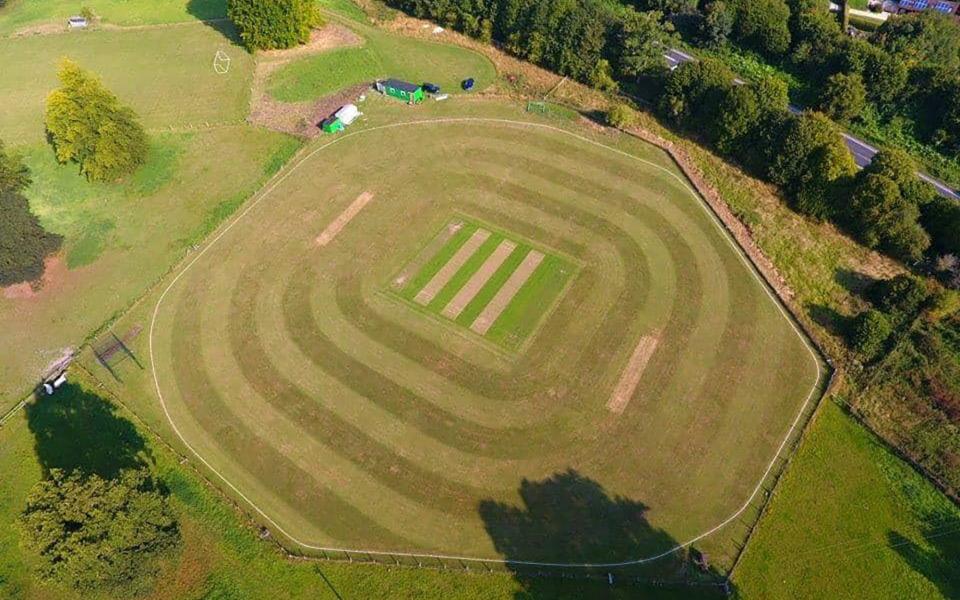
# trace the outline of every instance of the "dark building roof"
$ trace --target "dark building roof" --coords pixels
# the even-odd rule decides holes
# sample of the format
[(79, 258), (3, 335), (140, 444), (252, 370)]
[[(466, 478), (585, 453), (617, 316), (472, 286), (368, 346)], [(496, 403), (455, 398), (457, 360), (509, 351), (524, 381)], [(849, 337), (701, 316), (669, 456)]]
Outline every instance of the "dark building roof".
[(387, 79), (383, 81), (386, 86), (401, 90), (412, 93), (420, 89), (420, 86), (407, 82), (395, 79)]

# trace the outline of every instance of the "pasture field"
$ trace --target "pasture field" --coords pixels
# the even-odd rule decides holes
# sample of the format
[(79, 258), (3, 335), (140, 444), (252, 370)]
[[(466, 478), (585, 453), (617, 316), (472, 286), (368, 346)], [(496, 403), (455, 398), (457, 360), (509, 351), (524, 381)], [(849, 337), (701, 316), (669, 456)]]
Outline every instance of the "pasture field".
[[(9, 145), (30, 144), (44, 141), (43, 110), (46, 97), (58, 84), (56, 77), (57, 65), (61, 58), (68, 57), (99, 76), (107, 87), (136, 111), (146, 128), (194, 128), (200, 126), (242, 122), (248, 111), (254, 59), (221, 32), (204, 24), (194, 23), (169, 27), (134, 30), (104, 30), (15, 38), (0, 39), (0, 56), (4, 65), (0, 77), (0, 104), (6, 108), (0, 112), (0, 137)], [(213, 69), (213, 59), (219, 49), (231, 57), (229, 73), (219, 76)]]
[(484, 56), (462, 47), (413, 39), (387, 33), (370, 26), (351, 21), (341, 21), (364, 39), (363, 46), (343, 48), (297, 59), (272, 74), (268, 81), (268, 93), (279, 101), (296, 102), (316, 99), (330, 94), (340, 89), (379, 78), (394, 77), (418, 83), (429, 81), (441, 86), (444, 92), (458, 93), (460, 81), (468, 77), (474, 77), (477, 92), (492, 83), (496, 76), (495, 66)]
[(79, 176), (74, 165), (58, 165), (49, 146), (32, 145), (19, 148), (33, 174), (34, 183), (26, 190), (32, 207), (46, 227), (64, 236), (64, 252), (48, 271), (48, 280), (40, 291), (22, 298), (0, 293), (0, 329), (4, 341), (0, 346), (0, 399), (3, 413), (29, 391), (42, 369), (59, 355), (60, 348), (79, 344), (94, 330), (123, 310), (224, 219), (291, 156), (300, 144), (287, 136), (239, 124), (194, 132), (154, 135), (148, 164), (122, 184), (94, 184)]
[(84, 4), (71, 0), (8, 0), (7, 4), (0, 12), (0, 36), (22, 33), (30, 33), (49, 29), (65, 28), (67, 18), (78, 14), (82, 6), (90, 6), (103, 24), (127, 26), (188, 22), (198, 19), (208, 20), (226, 17), (226, 0), (152, 0), (148, 3), (126, 0), (97, 0)]
[(778, 488), (733, 578), (743, 598), (827, 598), (848, 597), (853, 589), (862, 600), (896, 598), (950, 599), (960, 597), (960, 509), (832, 402), (825, 402)]
[[(817, 393), (819, 367), (804, 342), (664, 155), (635, 141), (630, 144), (647, 162), (553, 129), (493, 120), (407, 124), (410, 108), (381, 101), (368, 107), (369, 119), (315, 154), (281, 176), (173, 280), (116, 325), (119, 331), (157, 315), (152, 337), (141, 335), (132, 348), (149, 366), (123, 372), (124, 383), (104, 381), (122, 392), (139, 414), (183, 449), (185, 442), (247, 499), (274, 525), (309, 545), (561, 562), (614, 562), (654, 555), (701, 534), (730, 517), (750, 497), (802, 404)], [(392, 289), (397, 275), (455, 219), (492, 227), (490, 232), (577, 263), (554, 308), (537, 307), (526, 343), (506, 352), (429, 310), (415, 310)], [(523, 114), (505, 104), (466, 102), (424, 104), (415, 118), (470, 114), (497, 117)], [(478, 271), (476, 259), (456, 280), (443, 294), (456, 297)], [(696, 545), (714, 550), (717, 563), (731, 547), (717, 535)], [(478, 293), (491, 298), (509, 276), (496, 271)], [(618, 411), (607, 407), (615, 390), (635, 379)], [(653, 338), (651, 355), (637, 363), (637, 349)], [(591, 507), (582, 520), (564, 512)], [(631, 376), (627, 364), (644, 367)]]

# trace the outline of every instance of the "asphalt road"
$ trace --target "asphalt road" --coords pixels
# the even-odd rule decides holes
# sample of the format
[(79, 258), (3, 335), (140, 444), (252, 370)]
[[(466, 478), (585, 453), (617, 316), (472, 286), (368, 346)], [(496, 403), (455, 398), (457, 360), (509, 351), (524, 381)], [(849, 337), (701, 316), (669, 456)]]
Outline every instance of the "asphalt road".
[[(847, 133), (843, 133), (844, 140), (858, 167), (863, 168), (871, 162), (878, 149), (863, 141)], [(932, 185), (943, 196), (956, 200), (960, 200), (960, 194), (947, 184), (922, 172), (917, 172), (918, 177)], [(669, 67), (673, 69), (685, 62), (695, 61), (696, 58), (682, 51), (675, 49), (670, 49), (664, 55)], [(794, 113), (800, 113), (802, 108), (791, 104), (788, 109)], [(735, 79), (735, 83), (741, 84), (746, 82), (740, 79)]]

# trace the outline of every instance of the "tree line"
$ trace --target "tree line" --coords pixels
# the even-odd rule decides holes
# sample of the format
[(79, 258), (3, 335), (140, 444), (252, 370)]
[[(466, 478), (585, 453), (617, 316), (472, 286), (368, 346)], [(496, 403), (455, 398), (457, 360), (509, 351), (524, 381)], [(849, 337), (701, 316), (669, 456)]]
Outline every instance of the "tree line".
[[(916, 180), (913, 162), (902, 152), (882, 151), (874, 165), (858, 173), (833, 117), (841, 118), (862, 100), (893, 108), (909, 78), (906, 65), (873, 43), (843, 35), (834, 19), (813, 0), (716, 0), (701, 5), (695, 0), (638, 0), (635, 7), (604, 0), (390, 0), (393, 5), (417, 17), (430, 19), (486, 41), (495, 41), (512, 54), (607, 91), (644, 81), (659, 90), (657, 108), (676, 128), (701, 136), (722, 153), (736, 159), (753, 173), (780, 186), (795, 209), (814, 218), (837, 222), (868, 246), (910, 263), (922, 259), (931, 245), (940, 253), (960, 255), (960, 207), (936, 196), (928, 186)], [(825, 77), (818, 111), (794, 115), (787, 110), (788, 96), (785, 84), (774, 79), (759, 80), (748, 86), (734, 84), (735, 75), (721, 63), (709, 60), (685, 64), (670, 72), (662, 54), (676, 39), (678, 29), (706, 44), (723, 44), (728, 37), (767, 55), (789, 55), (794, 62)], [(881, 29), (889, 39), (904, 39)]]

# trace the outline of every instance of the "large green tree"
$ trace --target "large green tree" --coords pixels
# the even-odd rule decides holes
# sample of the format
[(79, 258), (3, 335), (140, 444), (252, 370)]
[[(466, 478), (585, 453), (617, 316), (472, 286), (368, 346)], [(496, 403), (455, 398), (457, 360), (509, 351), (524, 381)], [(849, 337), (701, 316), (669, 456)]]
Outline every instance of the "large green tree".
[(856, 166), (835, 123), (821, 113), (808, 112), (787, 119), (783, 127), (775, 156), (769, 166), (768, 173), (770, 180), (782, 186), (796, 209), (810, 216), (825, 220), (836, 214), (833, 195), (837, 184), (842, 183), (856, 172)]
[(817, 105), (817, 109), (837, 121), (844, 123), (861, 114), (866, 106), (866, 90), (861, 76), (857, 74), (836, 73), (828, 78), (823, 86)]
[(851, 195), (848, 216), (851, 228), (867, 246), (879, 249), (897, 258), (907, 261), (919, 260), (930, 244), (930, 239), (919, 223), (919, 210), (916, 205), (904, 199), (896, 182), (888, 177), (873, 173), (861, 173)]
[(252, 49), (275, 49), (290, 48), (309, 41), (311, 29), (323, 23), (314, 0), (227, 0), (227, 14), (237, 29), (246, 46)]
[(667, 68), (663, 50), (674, 41), (673, 26), (663, 20), (663, 14), (657, 11), (643, 12), (627, 9), (621, 21), (617, 35), (619, 54), (617, 62), (617, 72), (620, 77), (631, 80), (635, 80), (645, 75), (651, 75), (664, 72)]
[(134, 580), (150, 570), (157, 556), (177, 544), (179, 539), (178, 525), (166, 498), (144, 468), (124, 471), (116, 479), (105, 479), (95, 475), (84, 476), (78, 472), (67, 473), (58, 469), (52, 469), (48, 478), (35, 485), (29, 495), (26, 508), (20, 519), (25, 545), (39, 554), (43, 576), (85, 591), (90, 591), (114, 587)]
[(660, 100), (660, 109), (670, 120), (683, 127), (695, 130), (705, 130), (716, 115), (720, 103), (733, 83), (734, 75), (723, 63), (709, 58), (701, 61), (682, 63), (667, 76)]
[(63, 60), (60, 65), (58, 76), (62, 86), (50, 93), (46, 101), (45, 123), (58, 160), (62, 163), (73, 161), (78, 164), (82, 174), (94, 181), (112, 181), (132, 173), (144, 163), (149, 149), (146, 134), (132, 109), (121, 104), (117, 97), (104, 87), (99, 79), (70, 60)]
[(751, 47), (771, 57), (778, 57), (786, 53), (790, 49), (791, 35), (788, 25), (789, 9), (784, 0), (732, 0), (731, 5), (736, 16), (734, 23), (734, 36), (741, 43)]

